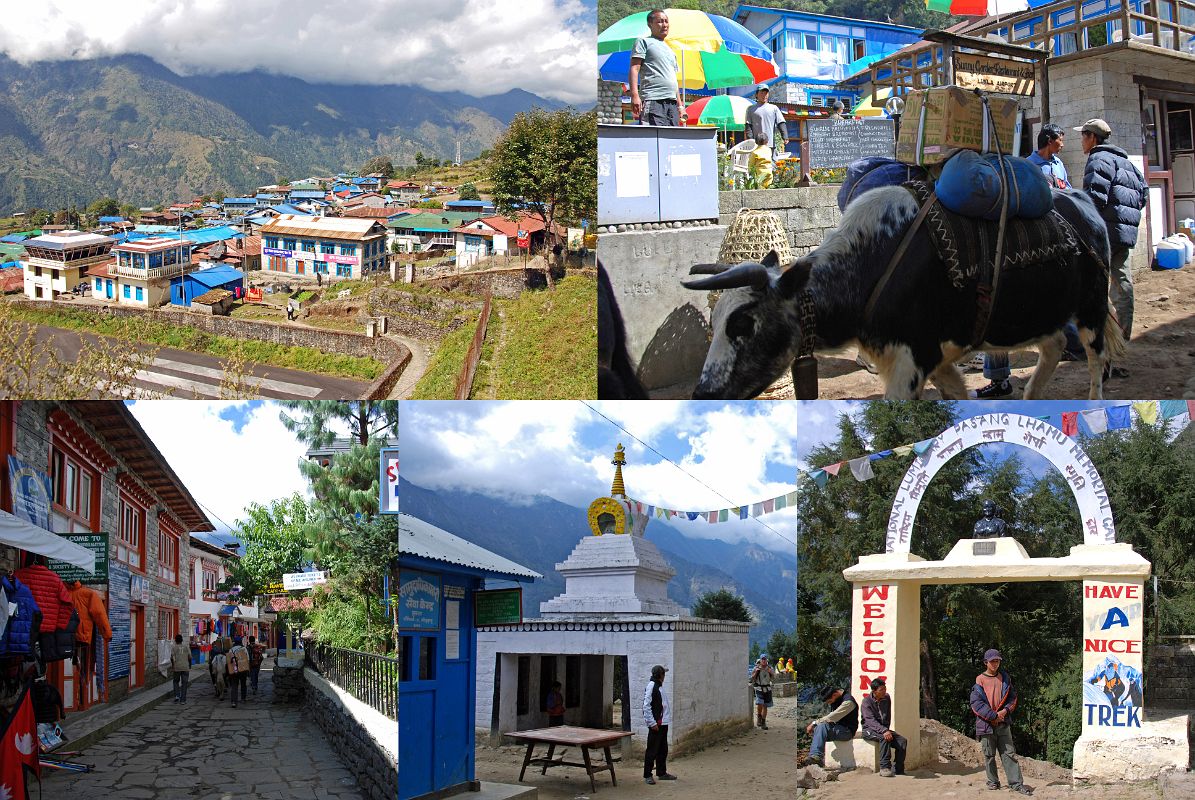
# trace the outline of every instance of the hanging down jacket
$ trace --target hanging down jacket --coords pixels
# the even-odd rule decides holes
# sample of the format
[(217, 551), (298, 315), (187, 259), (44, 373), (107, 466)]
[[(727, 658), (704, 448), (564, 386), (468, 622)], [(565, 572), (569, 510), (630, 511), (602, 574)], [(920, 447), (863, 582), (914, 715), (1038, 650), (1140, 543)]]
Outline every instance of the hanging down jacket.
[(0, 581), (4, 596), (10, 604), (15, 604), (18, 610), (10, 616), (4, 636), (0, 640), (0, 655), (32, 655), (34, 642), (41, 623), (42, 613), (30, 589), (18, 579), (5, 576)]
[(59, 576), (44, 566), (35, 564), (16, 570), (16, 577), (29, 587), (43, 615), (40, 632), (46, 633), (67, 628), (71, 615), (74, 608), (74, 603), (63, 582)]

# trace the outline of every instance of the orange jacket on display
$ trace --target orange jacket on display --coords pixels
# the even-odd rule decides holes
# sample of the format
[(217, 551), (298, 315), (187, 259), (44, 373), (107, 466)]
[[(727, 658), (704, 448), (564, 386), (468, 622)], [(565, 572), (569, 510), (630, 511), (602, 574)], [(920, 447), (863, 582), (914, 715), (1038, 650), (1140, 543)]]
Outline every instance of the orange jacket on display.
[(79, 625), (76, 631), (76, 641), (91, 643), (93, 635), (93, 626), (97, 628), (104, 640), (111, 640), (113, 635), (109, 622), (106, 608), (103, 601), (97, 592), (75, 580), (70, 589), (70, 594), (79, 617)]

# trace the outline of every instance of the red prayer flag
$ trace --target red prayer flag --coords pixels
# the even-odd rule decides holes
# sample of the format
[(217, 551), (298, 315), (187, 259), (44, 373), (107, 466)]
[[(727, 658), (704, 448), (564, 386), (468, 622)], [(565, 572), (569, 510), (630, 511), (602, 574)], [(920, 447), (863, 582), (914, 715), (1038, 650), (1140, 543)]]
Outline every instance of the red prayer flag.
[(1070, 436), (1076, 436), (1078, 433), (1077, 420), (1078, 412), (1063, 412), (1061, 416), (1062, 418), (1062, 430), (1065, 435)]
[(0, 737), (0, 792), (7, 791), (6, 797), (21, 798), (26, 797), (26, 770), (31, 771), (35, 776), (39, 776), (39, 745), (31, 696), (27, 685)]
[(838, 472), (845, 462), (839, 462), (833, 465), (823, 467), (824, 471), (830, 474), (830, 475), (837, 476)]

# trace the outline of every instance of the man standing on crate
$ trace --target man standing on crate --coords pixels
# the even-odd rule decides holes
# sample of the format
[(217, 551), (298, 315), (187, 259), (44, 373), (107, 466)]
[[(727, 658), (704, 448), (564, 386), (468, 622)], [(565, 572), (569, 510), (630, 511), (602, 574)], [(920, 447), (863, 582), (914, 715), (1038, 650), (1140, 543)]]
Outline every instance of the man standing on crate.
[(678, 66), (675, 54), (665, 40), (670, 29), (667, 15), (663, 10), (655, 9), (648, 13), (647, 22), (651, 35), (637, 39), (632, 49), (628, 83), (629, 84), (633, 115), (644, 125), (679, 126), (683, 110), (677, 78)]
[[(1105, 120), (1095, 118), (1074, 129), (1082, 133), (1082, 148), (1087, 157), (1083, 185), (1084, 190), (1094, 202), (1107, 227), (1111, 248), (1110, 283), (1110, 298), (1126, 341), (1130, 340), (1133, 318), (1134, 293), (1129, 255), (1136, 242), (1143, 209), (1148, 195), (1148, 188), (1142, 175), (1129, 160), (1126, 151), (1107, 142), (1113, 131)], [(1113, 367), (1110, 363), (1105, 369), (1104, 379), (1129, 377), (1125, 367)]]

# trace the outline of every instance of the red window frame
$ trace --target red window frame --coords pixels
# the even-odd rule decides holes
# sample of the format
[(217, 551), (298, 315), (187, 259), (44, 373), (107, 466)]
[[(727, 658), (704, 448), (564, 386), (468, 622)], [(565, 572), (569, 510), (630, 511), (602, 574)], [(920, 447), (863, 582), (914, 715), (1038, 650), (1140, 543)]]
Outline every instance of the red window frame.
[(159, 606), (157, 615), (158, 633), (158, 638), (173, 642), (175, 635), (179, 633), (179, 609), (167, 606)]
[[(52, 507), (54, 511), (93, 532), (99, 532), (101, 473), (87, 458), (56, 435), (52, 440), (48, 473), (51, 479), (52, 497)], [(83, 492), (84, 477), (89, 483), (89, 492)], [(73, 474), (73, 481), (68, 477)], [(71, 496), (67, 499), (68, 490)]]
[(182, 533), (160, 513), (158, 519), (159, 526), (158, 543), (157, 574), (159, 579), (177, 586), (180, 582), (180, 565)]
[[(146, 574), (146, 507), (122, 490), (119, 494), (120, 500), (118, 510), (116, 560), (126, 563), (131, 569)], [(132, 558), (132, 554), (136, 554), (136, 559)]]

